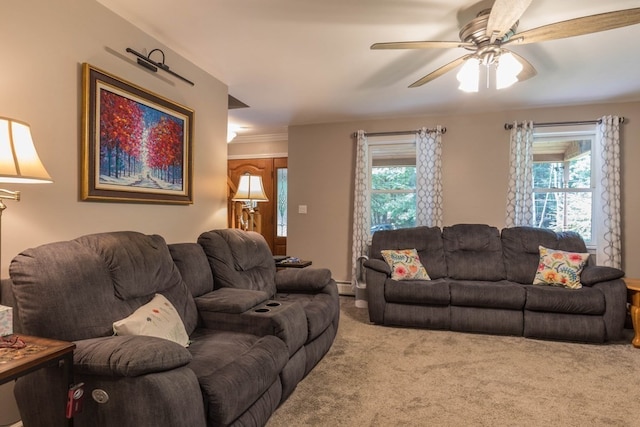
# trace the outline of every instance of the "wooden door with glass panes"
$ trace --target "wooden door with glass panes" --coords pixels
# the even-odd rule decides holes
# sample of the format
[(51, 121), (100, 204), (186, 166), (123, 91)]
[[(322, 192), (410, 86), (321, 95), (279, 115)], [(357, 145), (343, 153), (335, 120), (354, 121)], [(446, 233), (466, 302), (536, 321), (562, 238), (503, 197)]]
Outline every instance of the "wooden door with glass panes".
[[(261, 232), (274, 255), (286, 255), (286, 174), (287, 158), (268, 158), (266, 159), (238, 159), (228, 160), (228, 176), (237, 188), (240, 176), (246, 173), (253, 175), (258, 175), (262, 177), (265, 194), (269, 200), (268, 202), (259, 202), (257, 206), (261, 214)], [(228, 212), (229, 226), (231, 223), (231, 212)]]

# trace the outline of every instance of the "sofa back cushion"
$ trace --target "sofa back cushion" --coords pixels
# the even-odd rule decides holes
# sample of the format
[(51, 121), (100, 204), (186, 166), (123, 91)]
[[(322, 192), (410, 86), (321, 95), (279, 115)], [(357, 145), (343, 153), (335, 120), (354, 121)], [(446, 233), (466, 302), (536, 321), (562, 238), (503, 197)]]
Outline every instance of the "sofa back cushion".
[(494, 281), (503, 280), (506, 276), (502, 255), (502, 248), (499, 230), (495, 227), (482, 224), (460, 224), (452, 226), (444, 227), (442, 235), (443, 239), (445, 256), (449, 277), (458, 280), (475, 280)]
[(176, 308), (188, 333), (193, 331), (197, 323), (197, 311), (195, 303), (170, 255), (165, 240), (159, 235), (150, 236), (132, 232), (112, 232), (84, 236), (70, 241), (52, 243), (25, 250), (14, 258), (10, 266), (10, 273), (16, 306), (20, 313), (21, 333), (30, 334), (71, 341), (113, 335), (113, 322), (123, 319), (148, 302), (158, 293), (163, 294)]
[(551, 249), (573, 252), (586, 253), (587, 249), (583, 239), (576, 232), (556, 232), (546, 229), (531, 227), (514, 227), (503, 229), (501, 235), (504, 257), (504, 264), (508, 280), (524, 284), (533, 284), (540, 258), (539, 245)]
[(213, 275), (202, 246), (194, 242), (192, 243), (176, 243), (168, 245), (171, 256), (191, 294), (195, 298), (213, 291)]
[(198, 237), (198, 242), (202, 247), (206, 255), (213, 274), (215, 289), (228, 287), (264, 291), (271, 296), (276, 293), (275, 278), (276, 268), (272, 253), (264, 237), (256, 232), (237, 229), (219, 229), (203, 233)]
[(444, 256), (442, 236), (440, 228), (434, 227), (419, 226), (419, 227), (391, 230), (384, 230), (378, 231), (373, 234), (371, 246), (369, 252), (369, 258), (383, 259), (381, 252), (383, 250), (416, 249), (422, 264), (426, 269), (428, 274), (431, 279), (437, 279), (447, 276), (447, 269)]

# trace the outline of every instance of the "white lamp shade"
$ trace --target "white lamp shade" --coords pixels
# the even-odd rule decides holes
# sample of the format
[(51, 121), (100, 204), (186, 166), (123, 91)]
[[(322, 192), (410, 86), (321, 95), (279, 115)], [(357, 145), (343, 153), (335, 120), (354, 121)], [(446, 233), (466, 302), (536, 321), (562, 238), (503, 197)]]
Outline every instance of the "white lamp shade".
[(23, 122), (8, 118), (0, 117), (0, 182), (11, 183), (51, 183), (52, 180), (39, 158), (32, 139), (29, 125)]
[(518, 81), (517, 77), (524, 67), (509, 51), (500, 55), (496, 69), (496, 88), (501, 89), (509, 87)]
[(479, 86), (479, 60), (476, 58), (469, 58), (464, 64), (460, 70), (457, 74), (457, 80), (460, 82), (459, 89), (466, 92), (478, 92)]
[(262, 181), (262, 177), (258, 175), (243, 174), (240, 178), (237, 191), (232, 200), (237, 201), (268, 202), (268, 199), (265, 193)]

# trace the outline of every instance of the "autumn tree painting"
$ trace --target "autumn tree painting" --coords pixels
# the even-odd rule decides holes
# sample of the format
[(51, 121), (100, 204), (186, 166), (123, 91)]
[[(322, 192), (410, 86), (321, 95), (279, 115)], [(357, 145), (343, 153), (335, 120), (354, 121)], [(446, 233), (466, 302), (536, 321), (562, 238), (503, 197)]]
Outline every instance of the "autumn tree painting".
[(183, 186), (183, 169), (184, 121), (176, 117), (102, 88), (100, 92), (100, 155), (99, 166), (101, 183), (143, 188), (181, 190)]

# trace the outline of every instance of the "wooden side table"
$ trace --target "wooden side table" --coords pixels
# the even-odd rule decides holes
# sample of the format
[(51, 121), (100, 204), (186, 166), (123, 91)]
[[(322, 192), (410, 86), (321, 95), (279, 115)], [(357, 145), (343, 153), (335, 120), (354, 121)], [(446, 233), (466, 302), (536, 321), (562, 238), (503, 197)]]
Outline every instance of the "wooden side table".
[[(10, 336), (6, 339), (11, 339), (15, 338), (24, 342), (25, 346), (21, 348), (14, 348), (10, 347), (0, 348), (0, 384), (4, 384), (42, 368), (49, 366), (61, 365), (63, 370), (63, 375), (70, 388), (73, 384), (73, 352), (75, 348), (75, 344), (71, 342), (62, 341), (19, 334)], [(73, 426), (73, 418), (68, 418), (68, 425)]]
[(630, 313), (634, 330), (634, 337), (632, 341), (632, 345), (637, 348), (640, 348), (640, 279), (633, 279), (625, 278), (624, 280), (627, 288), (630, 302)]

